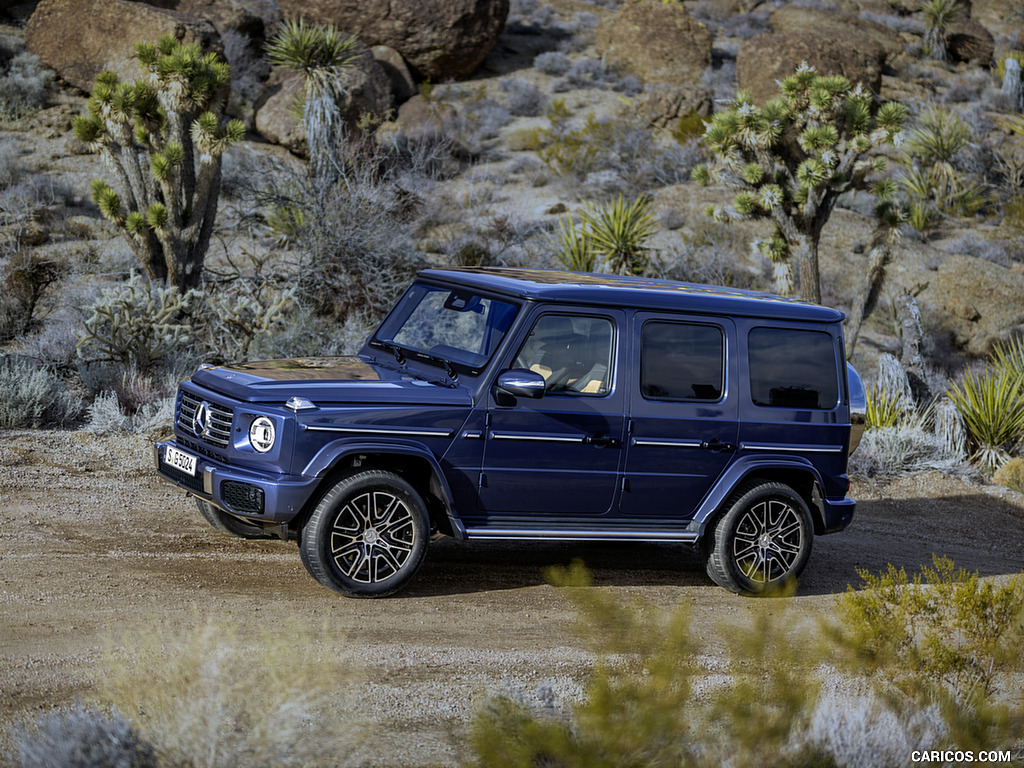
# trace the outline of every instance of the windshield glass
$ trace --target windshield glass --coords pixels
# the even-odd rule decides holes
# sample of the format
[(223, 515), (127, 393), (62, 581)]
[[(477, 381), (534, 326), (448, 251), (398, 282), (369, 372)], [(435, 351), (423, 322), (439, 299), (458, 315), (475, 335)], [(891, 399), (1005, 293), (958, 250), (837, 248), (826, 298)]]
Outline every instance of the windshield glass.
[(480, 369), (486, 364), (500, 344), (515, 317), (518, 308), (515, 304), (478, 295), (467, 289), (451, 289), (422, 284), (412, 286), (374, 336), (371, 345), (398, 347), (409, 356), (443, 364), (448, 363), (474, 370)]

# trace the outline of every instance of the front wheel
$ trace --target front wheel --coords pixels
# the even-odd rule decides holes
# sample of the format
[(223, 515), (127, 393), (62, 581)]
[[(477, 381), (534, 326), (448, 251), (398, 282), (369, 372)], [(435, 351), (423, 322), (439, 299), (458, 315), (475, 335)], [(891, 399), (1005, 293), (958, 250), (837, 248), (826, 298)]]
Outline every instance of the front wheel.
[(416, 490), (403, 478), (391, 472), (380, 470), (363, 470), (342, 478), (322, 498), (302, 531), (299, 543), (300, 556), (309, 573), (326, 587), (349, 597), (382, 597), (395, 593), (416, 573), (424, 558), (429, 538), (428, 514), (425, 504)]
[(704, 548), (706, 572), (715, 583), (740, 594), (757, 595), (783, 588), (798, 577), (809, 559), (812, 547), (813, 525), (807, 505), (803, 498), (790, 487), (778, 482), (757, 482), (746, 486), (734, 495), (725, 513), (716, 521)]

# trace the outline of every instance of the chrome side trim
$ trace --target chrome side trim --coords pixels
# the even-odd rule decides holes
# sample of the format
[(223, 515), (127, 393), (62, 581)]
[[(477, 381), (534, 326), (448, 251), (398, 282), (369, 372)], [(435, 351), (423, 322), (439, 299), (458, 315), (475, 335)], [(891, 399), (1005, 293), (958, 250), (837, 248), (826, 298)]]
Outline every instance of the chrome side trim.
[(550, 435), (535, 433), (521, 433), (491, 432), (491, 438), (497, 440), (509, 440), (539, 442), (578, 443), (582, 443), (586, 440), (584, 435), (572, 436)]
[(611, 531), (603, 529), (577, 529), (567, 530), (466, 528), (466, 534), (469, 539), (492, 540), (525, 539), (534, 540), (561, 541), (596, 540), (621, 540), (655, 542), (669, 541), (686, 542), (695, 542), (699, 536), (696, 532), (659, 530), (645, 531)]
[(666, 447), (689, 448), (701, 448), (705, 445), (702, 441), (677, 439), (656, 439), (632, 438), (631, 445), (641, 447)]
[(744, 443), (740, 445), (740, 450), (767, 451), (789, 452), (806, 453), (840, 453), (844, 450), (842, 446), (822, 446), (808, 445), (774, 444)]
[(435, 429), (421, 429), (417, 430), (374, 427), (356, 427), (321, 425), (303, 425), (303, 429), (308, 431), (346, 433), (351, 434), (366, 434), (396, 436), (423, 437), (452, 437), (453, 430)]
[(461, 437), (465, 439), (482, 439), (483, 435), (482, 431), (476, 430), (467, 430), (462, 433)]

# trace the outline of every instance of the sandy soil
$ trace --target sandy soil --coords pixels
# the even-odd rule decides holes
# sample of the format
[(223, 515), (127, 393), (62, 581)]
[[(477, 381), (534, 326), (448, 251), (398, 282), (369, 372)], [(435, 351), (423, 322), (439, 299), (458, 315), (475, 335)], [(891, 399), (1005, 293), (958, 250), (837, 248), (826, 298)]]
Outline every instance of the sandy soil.
[[(183, 493), (155, 479), (148, 440), (140, 437), (104, 437), (82, 432), (0, 432), (0, 733), (11, 723), (88, 696), (95, 683), (104, 646), (143, 628), (198, 626), (210, 621), (233, 623), (242, 632), (293, 622), (340, 627), (339, 637), (361, 670), (361, 701), (374, 728), (375, 765), (404, 766), (458, 763), (463, 727), (481, 697), (513, 687), (529, 692), (548, 682), (563, 696), (576, 697), (594, 658), (571, 630), (573, 612), (567, 600), (544, 580), (544, 568), (581, 556), (593, 571), (598, 586), (621, 595), (638, 595), (669, 607), (689, 603), (696, 623), (710, 628), (749, 609), (752, 602), (711, 585), (693, 554), (670, 545), (460, 544), (447, 539), (435, 542), (416, 581), (397, 597), (376, 601), (346, 600), (320, 587), (304, 572), (293, 543), (240, 541), (217, 533), (203, 522)], [(914, 570), (938, 552), (987, 577), (1008, 574), (1024, 569), (1024, 495), (930, 473), (885, 484), (856, 483), (853, 494), (861, 501), (853, 527), (840, 534), (818, 539), (798, 595), (789, 601), (797, 614), (820, 615), (857, 578), (855, 568), (883, 569), (888, 562)], [(0, 757), (9, 745), (9, 736), (0, 736)]]

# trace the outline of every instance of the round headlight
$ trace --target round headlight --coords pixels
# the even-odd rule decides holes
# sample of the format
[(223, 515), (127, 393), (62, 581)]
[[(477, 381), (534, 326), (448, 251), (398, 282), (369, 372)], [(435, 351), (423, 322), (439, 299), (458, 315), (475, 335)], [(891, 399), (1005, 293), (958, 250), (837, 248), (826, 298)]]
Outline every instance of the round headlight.
[(275, 440), (275, 428), (272, 420), (264, 416), (260, 416), (253, 421), (249, 430), (249, 440), (254, 449), (258, 452), (262, 453), (266, 453), (273, 447)]

